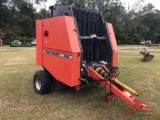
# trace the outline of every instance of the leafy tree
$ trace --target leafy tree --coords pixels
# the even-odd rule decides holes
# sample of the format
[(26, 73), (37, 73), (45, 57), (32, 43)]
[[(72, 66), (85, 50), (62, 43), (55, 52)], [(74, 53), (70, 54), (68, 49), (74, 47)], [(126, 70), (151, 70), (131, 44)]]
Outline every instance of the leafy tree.
[(36, 13), (35, 9), (34, 9), (32, 4), (24, 1), (24, 2), (21, 3), (18, 9), (19, 9), (18, 19), (17, 22), (20, 26), (19, 26), (22, 31), (21, 32), (21, 36), (24, 36), (31, 37), (35, 35), (35, 26), (34, 28), (35, 24), (35, 19), (36, 21), (35, 14), (36, 16), (35, 11)]
[[(160, 10), (156, 10), (152, 4), (147, 4), (143, 6), (142, 7), (144, 0), (137, 0), (133, 5), (129, 4), (127, 9), (125, 8), (123, 3), (119, 0), (64, 0), (57, 0), (57, 3), (67, 4), (71, 4), (76, 7), (88, 10), (102, 12), (104, 17), (105, 21), (110, 22), (113, 24), (118, 44), (138, 44), (140, 40), (145, 39), (145, 40), (149, 39), (153, 42), (157, 42), (158, 40), (160, 43)], [(48, 14), (45, 4), (47, 0), (0, 0), (0, 35), (5, 35), (6, 40), (4, 40), (4, 42), (9, 44), (11, 40), (18, 38), (24, 41), (32, 40), (31, 39), (36, 36), (35, 35), (35, 21), (36, 19), (40, 19), (47, 18)], [(39, 9), (36, 11), (35, 5), (33, 7), (33, 4), (37, 5)]]
[(39, 19), (43, 19), (48, 17), (48, 11), (46, 9), (42, 9), (36, 14), (36, 18)]

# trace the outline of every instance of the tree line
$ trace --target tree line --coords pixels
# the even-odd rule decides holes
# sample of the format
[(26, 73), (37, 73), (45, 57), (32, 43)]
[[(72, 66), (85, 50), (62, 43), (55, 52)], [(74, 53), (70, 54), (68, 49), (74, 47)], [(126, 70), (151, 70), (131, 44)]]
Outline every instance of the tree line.
[[(76, 7), (86, 9), (86, 10), (97, 11), (102, 12), (105, 21), (112, 23), (113, 25), (118, 45), (119, 44), (139, 44), (140, 40), (152, 40), (152, 43), (159, 43), (160, 41), (160, 10), (155, 9), (153, 5), (149, 3), (144, 5), (144, 0), (137, 0), (132, 6), (131, 4), (125, 5), (119, 0), (63, 0), (57, 0), (56, 3), (59, 4), (71, 4)], [(17, 39), (23, 41), (30, 41), (34, 39), (35, 37), (35, 20), (38, 19), (47, 18), (48, 16), (48, 12), (46, 9), (45, 4), (46, 0), (1, 0), (0, 3), (0, 36), (6, 36), (2, 43), (9, 44), (12, 40)], [(37, 6), (39, 7), (37, 12)]]

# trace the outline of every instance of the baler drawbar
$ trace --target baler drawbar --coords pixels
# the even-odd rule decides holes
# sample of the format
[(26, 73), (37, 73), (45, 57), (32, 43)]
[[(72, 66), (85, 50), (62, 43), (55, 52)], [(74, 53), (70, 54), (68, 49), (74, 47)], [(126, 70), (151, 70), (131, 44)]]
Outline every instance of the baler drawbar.
[[(95, 66), (93, 66), (88, 68), (89, 70), (89, 76), (93, 78), (95, 80), (99, 81), (100, 84), (104, 86), (108, 89), (110, 90), (110, 95), (109, 93), (106, 97), (106, 101), (110, 102), (114, 101), (114, 95), (116, 95), (129, 104), (133, 107), (137, 109), (138, 110), (146, 112), (151, 112), (149, 108), (151, 108), (147, 105), (146, 105), (142, 102), (134, 98), (135, 94), (136, 95), (138, 96), (138, 92), (135, 91), (130, 88), (124, 84), (119, 81), (118, 80), (113, 74), (115, 73), (113, 72), (108, 72), (107, 74), (107, 71), (110, 71), (104, 66), (99, 67), (97, 68), (103, 70), (105, 72), (101, 73), (103, 72), (97, 72), (96, 69), (98, 69), (93, 67)], [(102, 75), (103, 74), (105, 75)], [(130, 94), (131, 93), (133, 94)]]
[(150, 107), (139, 100), (135, 99), (134, 96), (138, 96), (138, 92), (132, 89), (121, 82), (116, 78), (119, 71), (117, 66), (118, 56), (118, 49), (117, 44), (112, 25), (111, 23), (105, 23), (103, 19), (102, 14), (98, 12), (92, 12), (73, 7), (72, 5), (64, 5), (58, 4), (49, 8), (49, 18), (44, 19), (36, 21), (36, 63), (44, 68), (44, 70), (37, 71), (34, 76), (33, 81), (34, 88), (37, 93), (42, 95), (47, 93), (51, 91), (51, 84), (57, 90), (62, 89), (66, 85), (71, 87), (75, 87), (76, 90), (80, 90), (80, 89), (89, 85), (95, 85), (100, 84), (111, 91), (105, 97), (106, 101), (109, 102), (115, 101), (114, 100), (115, 95), (119, 97), (127, 103), (138, 110), (146, 112), (151, 112)]

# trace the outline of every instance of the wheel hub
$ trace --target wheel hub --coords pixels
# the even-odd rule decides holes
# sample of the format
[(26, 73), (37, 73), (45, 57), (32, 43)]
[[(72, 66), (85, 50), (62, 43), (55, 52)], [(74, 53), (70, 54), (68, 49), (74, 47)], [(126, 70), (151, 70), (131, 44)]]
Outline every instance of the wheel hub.
[(37, 77), (35, 81), (35, 85), (37, 90), (40, 90), (41, 88), (41, 82), (38, 77)]

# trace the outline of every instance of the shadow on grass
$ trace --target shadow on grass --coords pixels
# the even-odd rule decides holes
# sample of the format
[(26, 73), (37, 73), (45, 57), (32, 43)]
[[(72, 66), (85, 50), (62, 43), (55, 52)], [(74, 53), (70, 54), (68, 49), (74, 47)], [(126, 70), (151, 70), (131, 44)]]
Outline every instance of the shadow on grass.
[(88, 86), (84, 88), (83, 88), (78, 91), (73, 87), (66, 86), (60, 90), (56, 91), (58, 90), (55, 90), (52, 86), (52, 90), (51, 94), (58, 93), (56, 94), (63, 95), (68, 95), (76, 97), (80, 97), (78, 96), (85, 97), (86, 98), (90, 96), (94, 96), (94, 94), (100, 94), (105, 92), (106, 88), (102, 87), (104, 86), (98, 85), (96, 86)]

